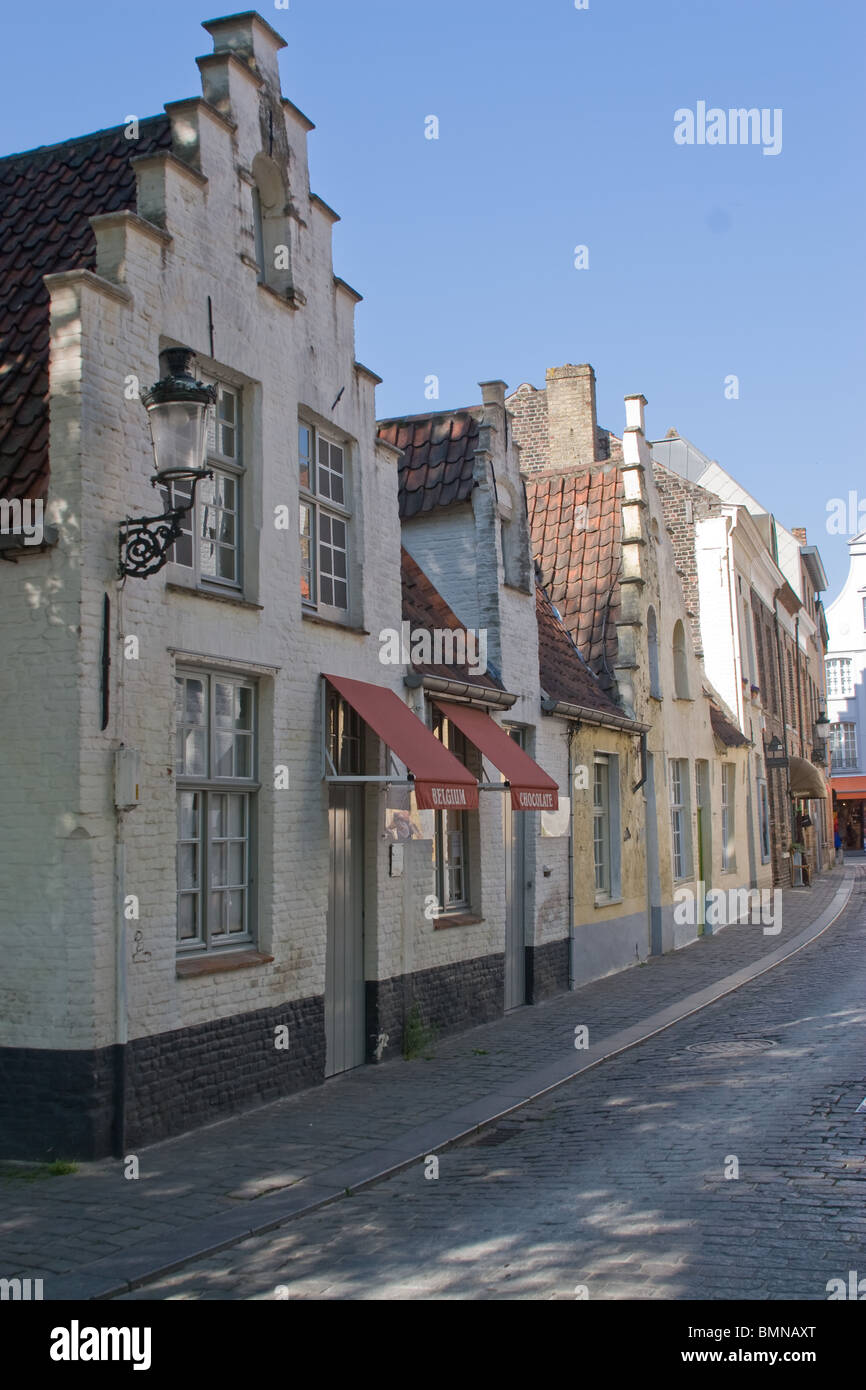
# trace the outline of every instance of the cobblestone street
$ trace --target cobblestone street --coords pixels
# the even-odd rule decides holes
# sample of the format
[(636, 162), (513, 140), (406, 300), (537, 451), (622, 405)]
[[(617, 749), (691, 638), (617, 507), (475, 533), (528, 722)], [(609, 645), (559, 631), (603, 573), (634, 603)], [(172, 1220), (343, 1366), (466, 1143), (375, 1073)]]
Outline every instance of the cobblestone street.
[(130, 1298), (573, 1299), (582, 1293), (593, 1299), (827, 1299), (826, 1281), (866, 1267), (864, 1195), (866, 1115), (856, 1110), (866, 1095), (863, 986), (866, 949), (866, 879), (859, 878), (848, 911), (813, 946), (709, 1008), (440, 1155), (438, 1178), (427, 1178), (422, 1164), (313, 1213), (272, 1235), (255, 1238), (126, 1296)]

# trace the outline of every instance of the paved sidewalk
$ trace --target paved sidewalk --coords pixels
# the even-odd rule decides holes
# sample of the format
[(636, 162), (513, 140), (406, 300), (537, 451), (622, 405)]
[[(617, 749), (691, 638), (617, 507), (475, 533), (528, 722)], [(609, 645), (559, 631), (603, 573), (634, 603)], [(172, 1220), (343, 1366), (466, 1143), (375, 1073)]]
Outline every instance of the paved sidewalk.
[[(866, 872), (857, 864), (823, 874), (810, 890), (784, 890), (783, 928), (778, 936), (764, 936), (761, 926), (733, 925), (682, 950), (439, 1043), (433, 1059), (363, 1067), (317, 1088), (139, 1151), (139, 1180), (126, 1180), (120, 1159), (85, 1164), (68, 1176), (27, 1180), (10, 1165), (0, 1165), (0, 1274), (43, 1278), (46, 1299), (106, 1296), (201, 1254), (270, 1228), (448, 1143), (719, 997), (791, 951), (840, 913), (851, 893), (866, 894)], [(575, 1026), (588, 1026), (590, 1049), (575, 1051)]]

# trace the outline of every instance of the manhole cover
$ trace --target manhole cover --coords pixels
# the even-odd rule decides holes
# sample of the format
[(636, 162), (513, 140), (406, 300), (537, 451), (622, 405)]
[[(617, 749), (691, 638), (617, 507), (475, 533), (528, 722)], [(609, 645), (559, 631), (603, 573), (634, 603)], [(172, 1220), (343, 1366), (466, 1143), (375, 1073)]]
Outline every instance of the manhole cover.
[(749, 1037), (706, 1043), (697, 1043), (689, 1045), (684, 1049), (684, 1054), (723, 1058), (735, 1058), (748, 1057), (768, 1051), (778, 1045), (777, 1040), (762, 1038)]

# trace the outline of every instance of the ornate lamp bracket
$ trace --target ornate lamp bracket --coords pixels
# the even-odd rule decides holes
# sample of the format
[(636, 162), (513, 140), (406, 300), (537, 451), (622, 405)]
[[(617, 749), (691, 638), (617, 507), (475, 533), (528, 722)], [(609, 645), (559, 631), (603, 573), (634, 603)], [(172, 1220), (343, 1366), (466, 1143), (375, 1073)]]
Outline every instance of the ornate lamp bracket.
[(181, 535), (183, 518), (194, 508), (197, 484), (205, 478), (213, 478), (213, 469), (205, 468), (196, 470), (168, 469), (154, 475), (151, 480), (152, 486), (164, 486), (181, 481), (192, 481), (190, 500), (182, 505), (169, 508), (161, 515), (126, 519), (120, 528), (119, 553), (119, 573), (121, 577), (129, 576), (144, 578), (156, 573), (167, 563), (172, 546)]

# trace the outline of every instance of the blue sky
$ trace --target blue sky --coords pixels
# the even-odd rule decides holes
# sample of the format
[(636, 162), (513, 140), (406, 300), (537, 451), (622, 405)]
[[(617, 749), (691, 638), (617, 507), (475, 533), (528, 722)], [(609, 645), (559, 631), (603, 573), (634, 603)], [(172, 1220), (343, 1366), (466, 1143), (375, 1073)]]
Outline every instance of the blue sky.
[[(309, 144), (312, 187), (343, 216), (335, 231), (335, 270), (366, 296), (357, 314), (357, 356), (385, 378), (377, 396), (380, 415), (423, 412), (425, 377), (439, 376), (441, 409), (479, 400), (477, 381), (494, 377), (543, 385), (546, 366), (590, 360), (596, 368), (600, 423), (621, 432), (624, 394), (644, 392), (650, 438), (674, 426), (729, 470), (787, 525), (805, 525), (823, 555), (833, 598), (848, 568), (845, 539), (826, 533), (827, 502), (853, 489), (866, 498), (866, 474), (857, 430), (864, 380), (863, 132), (866, 127), (866, 4), (852, 0), (590, 0), (587, 11), (563, 0), (297, 0), (284, 11), (260, 1), (260, 11), (289, 41), (281, 57), (284, 92), (317, 124)], [(199, 0), (155, 0), (134, 4), (44, 0), (5, 12), (2, 153), (29, 148), (160, 111), (165, 102), (201, 91), (194, 58), (212, 47), (200, 23), (217, 15)], [(675, 110), (717, 106), (783, 109), (781, 154), (767, 157), (757, 146), (678, 146), (673, 139)], [(439, 140), (424, 139), (425, 116), (439, 117)], [(589, 269), (574, 268), (574, 246), (589, 247)], [(739, 400), (724, 398), (727, 375), (739, 377)]]

